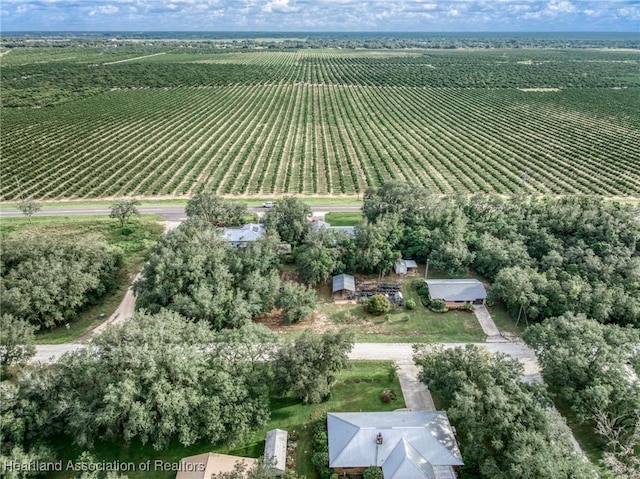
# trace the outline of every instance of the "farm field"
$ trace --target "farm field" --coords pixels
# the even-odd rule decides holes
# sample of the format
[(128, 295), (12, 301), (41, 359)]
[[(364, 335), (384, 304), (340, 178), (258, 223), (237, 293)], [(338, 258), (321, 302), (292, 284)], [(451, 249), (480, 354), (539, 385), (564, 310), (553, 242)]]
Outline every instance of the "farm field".
[(330, 49), (193, 54), (157, 47), (136, 51), (133, 47), (104, 61), (86, 51), (56, 52), (48, 63), (45, 52), (13, 51), (3, 59), (3, 179), (0, 200), (10, 201), (22, 195), (43, 200), (78, 199), (125, 196), (182, 196), (212, 190), (225, 195), (264, 197), (292, 194), (323, 196), (357, 195), (392, 178), (424, 185), (435, 193), (562, 194), (576, 193), (640, 197), (640, 52), (514, 50), (429, 52), (420, 50), (372, 51)]

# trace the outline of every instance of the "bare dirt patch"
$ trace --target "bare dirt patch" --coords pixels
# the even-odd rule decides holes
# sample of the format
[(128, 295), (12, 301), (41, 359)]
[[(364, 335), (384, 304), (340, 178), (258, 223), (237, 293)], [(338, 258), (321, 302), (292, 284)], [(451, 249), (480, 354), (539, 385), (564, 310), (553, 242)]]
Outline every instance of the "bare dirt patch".
[(264, 325), (273, 331), (283, 334), (305, 330), (309, 330), (320, 333), (331, 331), (337, 331), (338, 327), (333, 323), (329, 319), (325, 313), (315, 310), (310, 317), (293, 324), (289, 325), (284, 324), (280, 310), (275, 310), (254, 320), (256, 322)]
[(553, 87), (546, 88), (540, 87), (538, 88), (519, 88), (520, 91), (527, 92), (557, 92), (562, 90), (559, 88), (551, 88)]

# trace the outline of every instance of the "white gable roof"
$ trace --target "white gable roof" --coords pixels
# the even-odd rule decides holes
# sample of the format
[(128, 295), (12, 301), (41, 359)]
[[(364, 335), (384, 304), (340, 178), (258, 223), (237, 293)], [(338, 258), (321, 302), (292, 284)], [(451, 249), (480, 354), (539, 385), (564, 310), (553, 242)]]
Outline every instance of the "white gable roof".
[[(333, 468), (369, 467), (373, 466), (384, 467), (387, 460), (391, 461), (387, 468), (408, 471), (417, 467), (422, 472), (421, 479), (430, 478), (424, 474), (425, 469), (433, 472), (432, 477), (440, 478), (434, 473), (436, 466), (448, 466), (440, 469), (444, 470), (463, 463), (451, 426), (445, 412), (421, 411), (419, 412), (400, 412), (330, 413), (327, 417), (329, 442), (329, 466)], [(382, 436), (382, 444), (377, 444), (378, 433)], [(394, 472), (393, 477), (404, 477)]]
[(267, 432), (265, 442), (264, 457), (270, 460), (275, 460), (274, 468), (277, 476), (284, 473), (286, 465), (288, 432), (284, 430), (278, 429), (274, 429)]

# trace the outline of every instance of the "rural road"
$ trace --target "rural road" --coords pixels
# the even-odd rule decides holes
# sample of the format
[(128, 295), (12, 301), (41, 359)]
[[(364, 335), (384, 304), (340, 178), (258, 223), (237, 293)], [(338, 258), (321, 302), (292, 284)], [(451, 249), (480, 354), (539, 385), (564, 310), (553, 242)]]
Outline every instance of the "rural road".
[[(350, 359), (361, 360), (392, 360), (401, 365), (412, 365), (413, 349), (411, 343), (357, 343), (349, 355)], [(522, 342), (511, 342), (509, 343), (472, 343), (485, 348), (492, 353), (503, 353), (521, 361), (525, 369), (523, 377), (525, 381), (540, 380), (540, 370), (534, 352)], [(74, 343), (56, 345), (37, 345), (34, 360), (45, 363), (53, 362), (65, 353), (83, 348), (86, 344)], [(448, 349), (465, 346), (465, 343), (439, 343), (438, 346)]]
[[(34, 215), (34, 217), (43, 216), (65, 216), (88, 215), (109, 215), (110, 211), (109, 207), (94, 207), (72, 208), (62, 207), (46, 207)], [(168, 205), (161, 206), (143, 206), (138, 208), (141, 214), (155, 214), (161, 216), (168, 221), (181, 221), (187, 219), (184, 206)], [(355, 212), (361, 210), (361, 205), (317, 205), (311, 206), (312, 212)], [(9, 205), (3, 204), (0, 210), (0, 218), (5, 217), (20, 217), (24, 215), (18, 210)], [(265, 212), (269, 210), (261, 207), (250, 207), (248, 211), (255, 212)]]

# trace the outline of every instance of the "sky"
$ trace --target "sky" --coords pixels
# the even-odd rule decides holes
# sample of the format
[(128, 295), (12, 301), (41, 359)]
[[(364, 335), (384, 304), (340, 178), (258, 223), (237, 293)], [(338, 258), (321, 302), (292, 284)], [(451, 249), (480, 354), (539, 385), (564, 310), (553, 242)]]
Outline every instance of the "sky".
[(640, 32), (640, 0), (455, 0), (451, 1), (427, 0), (0, 0), (0, 27), (2, 31), (303, 31), (404, 32), (524, 32), (529, 31), (572, 32), (576, 31), (627, 32)]

